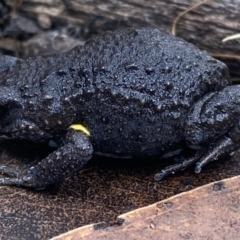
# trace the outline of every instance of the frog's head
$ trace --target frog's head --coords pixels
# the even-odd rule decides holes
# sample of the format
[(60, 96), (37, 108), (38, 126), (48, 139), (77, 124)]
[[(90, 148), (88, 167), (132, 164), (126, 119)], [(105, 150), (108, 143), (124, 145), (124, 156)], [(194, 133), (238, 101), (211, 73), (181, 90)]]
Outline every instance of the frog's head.
[(0, 59), (0, 138), (9, 138), (10, 136), (11, 135), (6, 133), (11, 131), (9, 131), (9, 126), (12, 125), (13, 121), (14, 121), (20, 117), (18, 116), (20, 111), (18, 110), (20, 107), (18, 98), (18, 94), (15, 85), (17, 84), (15, 83), (14, 82), (14, 78), (11, 77), (13, 72), (14, 72), (14, 68), (18, 61), (22, 61), (14, 57), (8, 56), (2, 56)]
[(31, 140), (36, 142), (40, 142), (51, 137), (48, 133), (44, 131), (44, 129), (35, 122), (31, 120), (33, 119), (29, 115), (23, 100), (19, 96), (18, 92), (16, 92), (12, 89), (0, 88), (0, 140), (9, 139), (24, 139)]
[(18, 132), (17, 127), (18, 123), (21, 118), (21, 110), (22, 108), (19, 100), (18, 95), (12, 88), (8, 88), (0, 86), (0, 139), (6, 139), (15, 138), (14, 135)]
[(3, 56), (0, 60), (0, 140), (7, 139), (21, 138), (28, 139), (38, 140), (42, 138), (46, 137), (44, 132), (39, 129), (30, 119), (31, 118), (27, 116), (28, 112), (26, 108), (24, 100), (21, 96), (21, 91), (19, 86), (21, 83), (18, 77), (17, 72), (18, 66), (23, 61), (13, 57), (7, 56)]

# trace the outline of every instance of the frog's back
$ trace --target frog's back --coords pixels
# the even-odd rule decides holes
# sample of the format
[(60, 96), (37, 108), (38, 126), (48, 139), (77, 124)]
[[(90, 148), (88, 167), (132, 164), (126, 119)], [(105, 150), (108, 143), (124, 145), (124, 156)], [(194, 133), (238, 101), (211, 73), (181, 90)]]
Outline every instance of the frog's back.
[[(83, 90), (88, 92), (95, 91), (103, 91), (107, 89), (112, 92), (138, 99), (154, 101), (154, 104), (169, 105), (169, 97), (175, 100), (190, 104), (200, 96), (207, 92), (219, 89), (230, 84), (229, 76), (225, 64), (210, 57), (205, 51), (201, 51), (193, 45), (179, 38), (173, 36), (172, 34), (155, 29), (141, 28), (143, 29), (124, 29), (113, 32), (107, 32), (101, 36), (97, 36), (88, 40), (84, 46), (79, 46), (66, 53), (61, 53), (48, 56), (41, 56), (34, 58), (30, 58), (22, 64), (16, 67), (19, 73), (18, 77), (21, 81), (16, 81), (18, 89), (23, 85), (37, 86), (42, 89), (43, 93), (50, 91), (52, 86), (57, 94), (66, 96), (74, 94), (74, 91)], [(36, 74), (36, 68), (42, 69)], [(45, 86), (41, 86), (41, 82), (45, 82)], [(68, 89), (66, 85), (72, 85)]]
[(207, 92), (219, 89), (230, 84), (228, 73), (224, 64), (210, 57), (205, 51), (201, 51), (193, 45), (173, 36), (172, 34), (154, 29), (142, 28), (144, 29), (125, 29), (109, 33), (90, 39), (80, 51), (78, 55), (85, 68), (90, 76), (86, 80), (91, 82), (85, 82), (85, 86), (93, 85), (97, 89), (108, 89), (116, 93), (131, 95), (132, 98), (138, 98), (155, 101), (161, 105), (169, 105), (169, 98), (189, 104), (200, 96)]

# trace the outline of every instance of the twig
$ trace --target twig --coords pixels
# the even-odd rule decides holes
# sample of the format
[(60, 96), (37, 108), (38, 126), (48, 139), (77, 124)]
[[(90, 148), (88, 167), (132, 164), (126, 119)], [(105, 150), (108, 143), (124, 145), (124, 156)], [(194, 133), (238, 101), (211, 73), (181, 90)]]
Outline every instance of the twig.
[(239, 39), (240, 37), (240, 32), (239, 34), (235, 34), (227, 37), (222, 40), (222, 42), (226, 42), (230, 40), (232, 40)]
[(203, 0), (203, 1), (196, 4), (191, 7), (190, 7), (184, 11), (179, 14), (175, 19), (173, 23), (172, 30), (173, 31), (171, 31), (173, 35), (176, 35), (176, 26), (178, 22), (180, 19), (181, 18), (188, 13), (194, 9), (198, 7), (208, 1), (209, 0)]
[(208, 53), (213, 57), (219, 58), (234, 59), (240, 61), (240, 56), (229, 54), (220, 54)]

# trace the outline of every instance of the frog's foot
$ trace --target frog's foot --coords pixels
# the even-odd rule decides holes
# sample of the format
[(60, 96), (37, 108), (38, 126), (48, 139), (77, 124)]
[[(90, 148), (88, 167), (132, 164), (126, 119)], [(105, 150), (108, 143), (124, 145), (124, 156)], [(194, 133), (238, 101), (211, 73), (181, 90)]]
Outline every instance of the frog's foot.
[(171, 174), (174, 174), (179, 171), (183, 170), (188, 167), (192, 165), (197, 162), (202, 155), (203, 155), (203, 151), (198, 151), (194, 156), (187, 159), (180, 163), (178, 163), (168, 166), (160, 171), (161, 172), (156, 173), (154, 177), (155, 181), (159, 181), (163, 178)]
[(8, 177), (4, 177), (0, 178), (0, 185), (16, 185), (25, 186), (27, 182), (31, 181), (29, 180), (30, 176), (28, 176), (27, 172), (22, 169), (19, 169), (12, 167), (2, 165), (1, 167), (0, 165), (0, 173), (1, 175), (5, 175)]
[(6, 166), (0, 166), (0, 173), (9, 176), (7, 177), (0, 178), (0, 185), (15, 185), (27, 187), (33, 187), (39, 189), (43, 188), (51, 184), (61, 181), (67, 177), (70, 176), (79, 170), (82, 166), (86, 164), (88, 160), (92, 157), (93, 149), (88, 137), (85, 133), (71, 129), (70, 129), (66, 137), (65, 144), (49, 155), (37, 164), (33, 166), (26, 170), (14, 168)]
[(2, 165), (0, 167), (0, 174), (2, 175), (6, 175), (10, 177), (18, 177), (20, 173), (20, 170), (13, 167)]
[(212, 161), (217, 160), (221, 157), (227, 154), (233, 155), (232, 154), (239, 146), (239, 144), (234, 143), (231, 138), (227, 137), (223, 137), (219, 141), (218, 140), (214, 146), (210, 146), (209, 149), (205, 150), (199, 150), (194, 156), (187, 159), (180, 163), (169, 166), (163, 169), (159, 172), (155, 174), (154, 178), (156, 181), (160, 181), (163, 178), (169, 175), (185, 169), (186, 168), (196, 163), (195, 167), (195, 171), (196, 173), (200, 173), (203, 166)]

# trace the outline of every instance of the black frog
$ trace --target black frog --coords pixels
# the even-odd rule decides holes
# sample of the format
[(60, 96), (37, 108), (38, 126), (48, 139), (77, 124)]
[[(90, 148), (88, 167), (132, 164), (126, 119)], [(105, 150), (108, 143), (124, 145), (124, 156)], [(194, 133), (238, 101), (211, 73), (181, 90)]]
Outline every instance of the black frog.
[(240, 146), (240, 86), (229, 86), (231, 83), (228, 70), (225, 64), (213, 58), (193, 45), (168, 33), (155, 29), (126, 29), (108, 33), (88, 40), (84, 46), (77, 47), (66, 53), (30, 58), (24, 60), (7, 56), (2, 57), (0, 61), (0, 139), (25, 139), (37, 142), (46, 142), (57, 148), (51, 154), (38, 163), (25, 170), (14, 168), (10, 166), (0, 166), (0, 172), (7, 176), (0, 179), (0, 185), (16, 185), (39, 188), (60, 181), (76, 172), (91, 159), (93, 153), (106, 154), (127, 158), (136, 157), (161, 157), (161, 161), (170, 156), (180, 153), (183, 148), (188, 147), (195, 149), (197, 154), (181, 163), (165, 168), (154, 176), (157, 181), (170, 173), (183, 169), (192, 164), (196, 163), (195, 171), (200, 172), (202, 167), (207, 163), (220, 157), (225, 154), (231, 154)]

